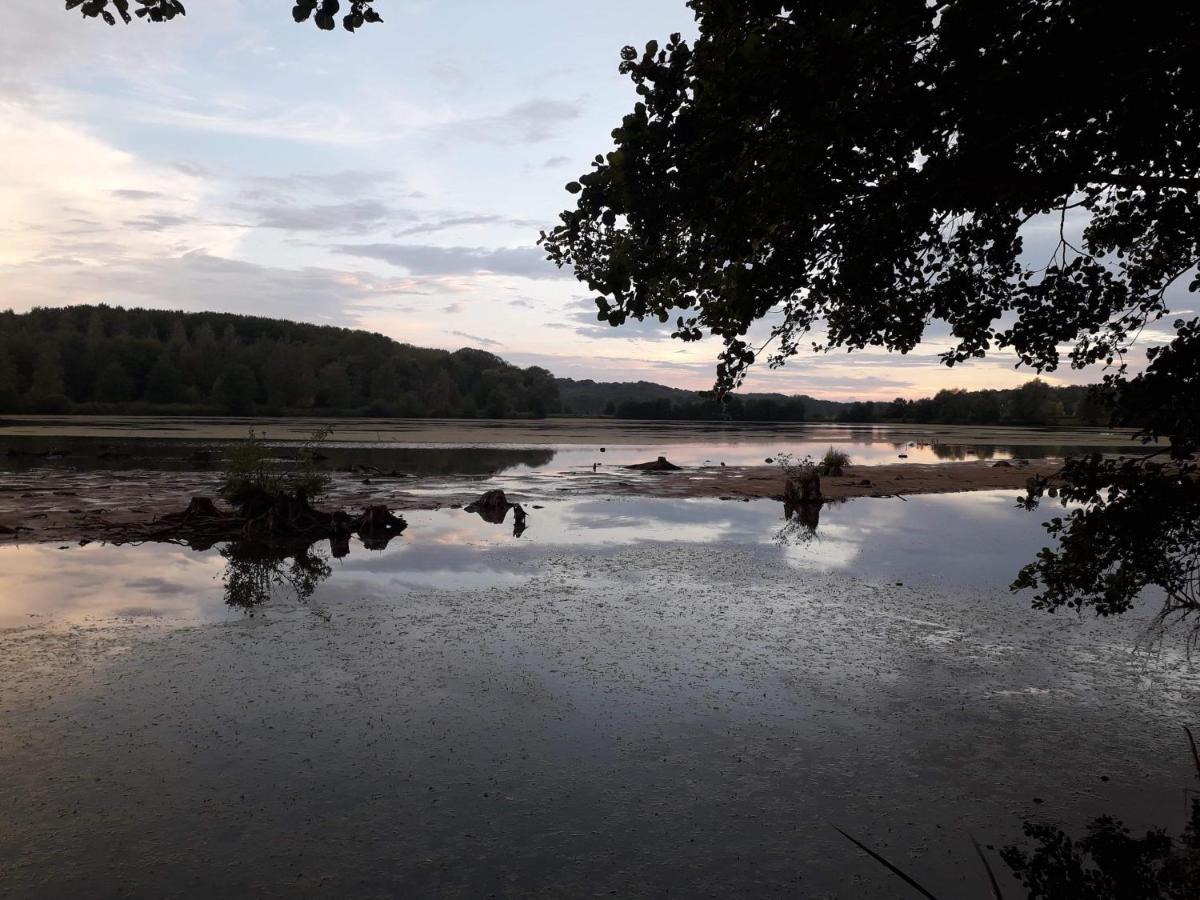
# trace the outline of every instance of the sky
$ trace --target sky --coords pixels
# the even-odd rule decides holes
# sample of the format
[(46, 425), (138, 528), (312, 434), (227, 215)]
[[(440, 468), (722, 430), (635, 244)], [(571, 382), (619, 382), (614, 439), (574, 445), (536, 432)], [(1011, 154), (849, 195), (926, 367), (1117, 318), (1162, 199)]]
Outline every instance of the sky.
[[(712, 387), (717, 341), (683, 344), (656, 322), (613, 327), (598, 321), (588, 288), (547, 262), (535, 242), (572, 200), (563, 188), (612, 145), (610, 133), (636, 100), (631, 83), (617, 73), (620, 47), (696, 30), (685, 0), (504, 0), (375, 0), (385, 21), (352, 34), (293, 23), (290, 0), (190, 0), (186, 19), (113, 27), (63, 11), (61, 0), (7, 0), (0, 44), (0, 309), (89, 303), (233, 312), (368, 329), (419, 346), (486, 349), (520, 365), (541, 365), (562, 376), (625, 381), (643, 379), (695, 390)], [(1034, 376), (1003, 354), (948, 370), (936, 362), (945, 345), (934, 338), (906, 356), (878, 351), (800, 355), (782, 370), (754, 369), (745, 387), (835, 399), (917, 397), (948, 387), (1013, 387)], [(1046, 377), (1055, 383), (1095, 381), (1101, 373), (1060, 371)]]

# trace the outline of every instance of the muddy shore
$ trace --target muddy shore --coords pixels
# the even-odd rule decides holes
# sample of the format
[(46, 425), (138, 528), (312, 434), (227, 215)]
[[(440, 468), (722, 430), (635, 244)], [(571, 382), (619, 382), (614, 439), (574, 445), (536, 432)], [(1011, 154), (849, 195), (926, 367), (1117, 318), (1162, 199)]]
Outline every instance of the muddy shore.
[[(672, 472), (639, 472), (621, 466), (529, 476), (520, 479), (426, 478), (338, 473), (323, 507), (355, 510), (380, 503), (395, 511), (443, 508), (468, 504), (487, 488), (500, 486), (521, 503), (549, 502), (564, 496), (631, 496), (722, 499), (732, 501), (782, 497), (785, 479), (777, 466), (696, 466)], [(34, 469), (5, 475), (0, 482), (0, 541), (7, 543), (101, 541), (118, 539), (124, 526), (150, 522), (184, 508), (192, 496), (216, 497), (220, 476), (219, 472), (97, 471), (50, 469)], [(830, 500), (998, 489), (1022, 490), (1033, 475), (1052, 475), (1061, 465), (1061, 460), (1040, 460), (1007, 465), (981, 461), (924, 465), (904, 464), (847, 467), (843, 476), (822, 478), (822, 494)]]

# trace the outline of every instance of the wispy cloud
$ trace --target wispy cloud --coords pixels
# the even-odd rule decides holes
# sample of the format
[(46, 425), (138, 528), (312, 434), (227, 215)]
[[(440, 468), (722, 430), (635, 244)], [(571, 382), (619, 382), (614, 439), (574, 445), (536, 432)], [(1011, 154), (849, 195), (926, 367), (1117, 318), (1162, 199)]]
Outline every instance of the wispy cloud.
[(110, 192), (116, 198), (125, 200), (140, 201), (150, 200), (162, 198), (163, 194), (157, 191), (153, 191), (132, 189), (116, 189)]
[(506, 275), (537, 279), (564, 278), (563, 273), (547, 261), (541, 250), (533, 247), (510, 248), (450, 247), (414, 244), (377, 243), (358, 245), (339, 245), (334, 250), (346, 255), (379, 260), (404, 269), (415, 275), (427, 276), (466, 275)]
[(564, 125), (580, 117), (581, 111), (577, 105), (557, 100), (543, 99), (532, 99), (516, 105), (498, 114), (468, 118), (448, 123), (442, 126), (445, 131), (457, 137), (489, 143), (539, 143), (555, 136)]
[(396, 231), (395, 236), (400, 237), (434, 233), (460, 227), (487, 225), (501, 225), (525, 228), (533, 228), (541, 224), (535, 220), (514, 218), (495, 214), (469, 214), (425, 221)]
[(55, 259), (0, 269), (7, 291), (6, 300), (19, 309), (39, 305), (61, 305), (64, 296), (72, 302), (106, 302), (153, 307), (241, 312), (252, 310), (261, 315), (347, 325), (356, 324), (356, 311), (381, 306), (394, 309), (398, 298), (420, 292), (430, 286), (410, 278), (383, 278), (363, 272), (311, 267), (294, 269), (266, 266), (194, 250), (179, 256), (118, 260), (106, 267), (61, 265)]
[(390, 209), (386, 204), (373, 200), (361, 200), (341, 204), (287, 205), (268, 204), (256, 206), (252, 204), (240, 203), (239, 208), (252, 216), (256, 225), (260, 227), (296, 231), (338, 232), (356, 234), (366, 233), (390, 221), (415, 218), (410, 211)]
[(499, 347), (503, 346), (502, 342), (488, 338), (461, 331), (447, 331), (446, 333), (451, 335), (469, 340), (473, 343), (488, 347)]

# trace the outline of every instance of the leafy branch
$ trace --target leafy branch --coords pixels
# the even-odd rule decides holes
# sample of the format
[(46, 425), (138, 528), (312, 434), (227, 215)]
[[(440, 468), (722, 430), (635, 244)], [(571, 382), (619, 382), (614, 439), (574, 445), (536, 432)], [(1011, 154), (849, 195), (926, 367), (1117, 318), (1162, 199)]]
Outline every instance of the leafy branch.
[[(116, 25), (118, 17), (126, 24), (132, 23), (134, 17), (153, 22), (164, 22), (187, 14), (181, 0), (133, 0), (136, 6), (131, 13), (131, 0), (65, 0), (66, 10), (79, 9), (85, 18), (99, 18), (111, 25)], [(342, 0), (296, 0), (291, 13), (295, 22), (302, 23), (311, 19), (322, 30), (329, 31), (336, 27), (336, 18), (343, 8)], [(340, 20), (347, 31), (353, 32), (364, 25), (383, 22), (382, 18), (372, 6), (373, 0), (347, 0), (348, 11)]]

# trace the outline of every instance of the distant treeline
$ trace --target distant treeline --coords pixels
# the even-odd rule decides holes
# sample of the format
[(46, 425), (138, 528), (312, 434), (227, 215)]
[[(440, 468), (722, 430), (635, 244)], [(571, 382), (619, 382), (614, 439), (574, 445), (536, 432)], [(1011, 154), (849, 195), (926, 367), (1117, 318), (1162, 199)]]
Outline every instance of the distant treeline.
[(628, 400), (612, 407), (612, 414), (618, 418), (635, 419), (717, 421), (721, 420), (798, 422), (805, 421), (806, 407), (803, 398), (782, 396), (752, 397), (729, 396), (723, 404), (710, 395), (700, 395), (696, 400), (688, 401), (659, 398), (644, 401)]
[(946, 389), (929, 398), (910, 400), (898, 398), (890, 402), (868, 402), (851, 404), (839, 414), (839, 420), (861, 422), (896, 422), (975, 425), (1047, 425), (1067, 421), (1085, 425), (1106, 425), (1112, 420), (1112, 407), (1100, 394), (1086, 386), (1054, 387), (1036, 378), (1015, 389), (967, 391), (960, 389)]
[(375, 333), (239, 315), (131, 309), (101, 305), (36, 310), (26, 313), (0, 312), (0, 412), (216, 414), (302, 414), (419, 417), (540, 417), (560, 411), (559, 390), (551, 373), (538, 367), (520, 369), (489, 353), (471, 349), (450, 352), (401, 344)]
[(978, 425), (1048, 425), (1066, 421), (1087, 425), (1105, 425), (1111, 420), (1112, 408), (1098, 395), (1085, 386), (1053, 387), (1036, 378), (1016, 389), (968, 391), (959, 389), (942, 390), (932, 397), (913, 400), (899, 398), (889, 402), (848, 402), (820, 401), (821, 410), (809, 412), (810, 398), (766, 394), (731, 396), (723, 405), (708, 394), (679, 392), (673, 396), (655, 396), (648, 399), (629, 399), (607, 405), (604, 413), (624, 419), (691, 420), (826, 421), (866, 423), (881, 422)]

